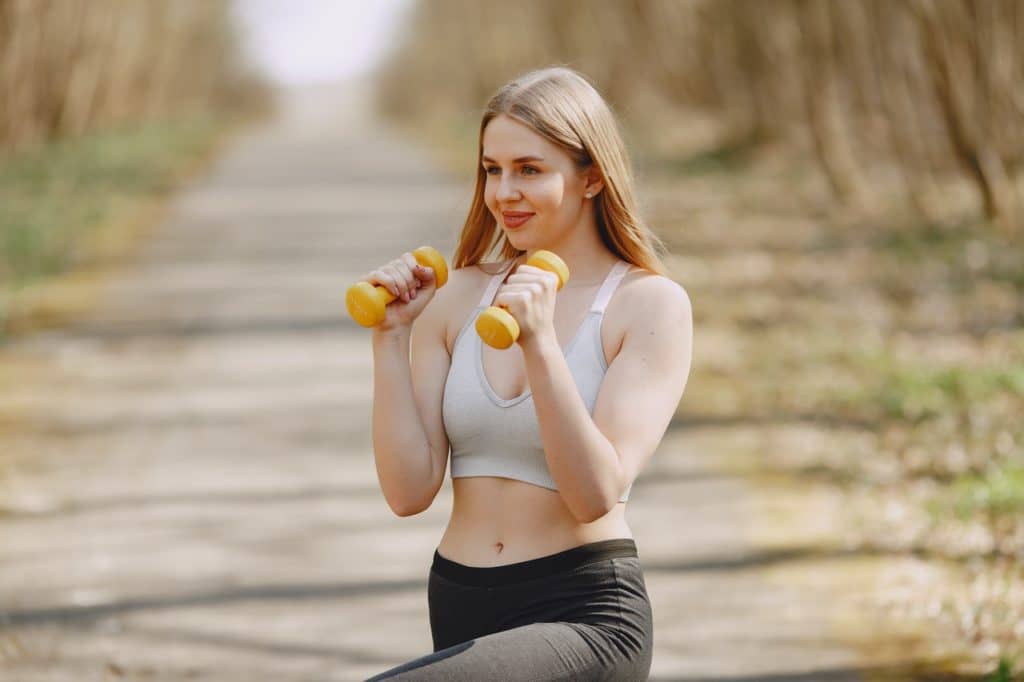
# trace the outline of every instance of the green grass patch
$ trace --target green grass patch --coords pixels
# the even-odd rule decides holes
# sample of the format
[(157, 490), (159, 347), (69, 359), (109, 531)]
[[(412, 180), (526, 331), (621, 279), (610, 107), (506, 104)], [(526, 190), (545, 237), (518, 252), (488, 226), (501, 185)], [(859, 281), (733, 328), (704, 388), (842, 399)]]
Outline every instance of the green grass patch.
[(855, 390), (841, 392), (836, 398), (840, 408), (904, 421), (917, 422), (952, 411), (960, 412), (970, 406), (984, 402), (1000, 394), (1009, 394), (1024, 398), (1024, 362), (1015, 362), (1000, 366), (937, 366), (903, 363), (886, 354), (876, 354), (853, 359), (860, 376), (864, 377), (862, 386)]
[(985, 678), (985, 682), (1014, 682), (1022, 678), (1013, 673), (1014, 661), (1005, 655), (1000, 657), (996, 668), (989, 676)]
[(981, 224), (965, 223), (951, 225), (928, 222), (919, 222), (896, 227), (879, 235), (873, 245), (884, 252), (900, 258), (915, 261), (938, 257), (948, 261), (963, 253), (964, 245), (979, 233), (988, 232), (981, 229)]
[(1024, 247), (1017, 246), (1013, 250), (1001, 252), (995, 259), (990, 274), (991, 279), (1012, 285), (1016, 291), (1024, 295)]
[(949, 367), (945, 368), (911, 367), (896, 368), (886, 374), (876, 392), (877, 402), (887, 416), (910, 420), (918, 420), (961, 408), (973, 403), (984, 401), (1001, 392), (1008, 392), (1024, 397), (1024, 364), (1001, 368), (979, 367)]
[(660, 173), (679, 176), (697, 176), (710, 174), (739, 172), (749, 166), (752, 153), (760, 141), (752, 136), (732, 140), (715, 147), (682, 157), (659, 157), (655, 155), (647, 155), (642, 152), (637, 154), (637, 165), (642, 167), (645, 172)]
[(966, 475), (953, 482), (950, 490), (951, 508), (959, 519), (968, 519), (979, 513), (1002, 515), (1016, 514), (1024, 512), (1024, 467), (1007, 465), (994, 468), (980, 475)]
[(922, 270), (906, 266), (942, 266), (945, 277), (952, 289), (959, 292), (970, 291), (980, 280), (987, 279), (1012, 285), (1016, 291), (1024, 292), (1024, 243), (999, 232), (989, 222), (977, 220), (962, 220), (951, 224), (929, 223), (913, 223), (893, 228), (875, 238), (872, 244), (879, 254), (891, 258), (894, 275), (902, 277), (921, 276)]
[(119, 220), (138, 201), (165, 193), (174, 188), (190, 165), (212, 148), (227, 122), (212, 116), (197, 116), (113, 129), (49, 143), (0, 156), (0, 284), (9, 293), (41, 277), (56, 274), (74, 265), (91, 233), (108, 222)]

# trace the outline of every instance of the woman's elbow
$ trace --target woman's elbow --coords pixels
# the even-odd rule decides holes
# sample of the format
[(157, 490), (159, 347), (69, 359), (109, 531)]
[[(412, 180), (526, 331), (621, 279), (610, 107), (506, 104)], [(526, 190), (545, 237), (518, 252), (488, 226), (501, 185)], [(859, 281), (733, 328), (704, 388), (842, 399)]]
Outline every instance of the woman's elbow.
[(401, 517), (407, 517), (417, 515), (429, 509), (436, 497), (436, 491), (423, 499), (410, 502), (398, 503), (391, 503), (389, 500), (389, 506), (395, 515)]
[(581, 523), (592, 523), (604, 517), (615, 507), (615, 503), (607, 503), (602, 500), (597, 499), (585, 505), (578, 505), (571, 509), (573, 516)]

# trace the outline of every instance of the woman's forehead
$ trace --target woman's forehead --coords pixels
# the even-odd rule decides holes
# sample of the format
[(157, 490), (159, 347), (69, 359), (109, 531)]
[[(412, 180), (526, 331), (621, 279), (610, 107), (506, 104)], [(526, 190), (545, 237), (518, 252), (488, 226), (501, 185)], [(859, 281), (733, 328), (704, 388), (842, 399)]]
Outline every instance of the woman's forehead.
[(531, 160), (540, 160), (555, 161), (557, 156), (567, 156), (564, 151), (524, 124), (505, 116), (498, 116), (488, 123), (483, 136), (483, 156), (495, 161), (521, 162), (527, 159), (523, 157), (532, 157)]

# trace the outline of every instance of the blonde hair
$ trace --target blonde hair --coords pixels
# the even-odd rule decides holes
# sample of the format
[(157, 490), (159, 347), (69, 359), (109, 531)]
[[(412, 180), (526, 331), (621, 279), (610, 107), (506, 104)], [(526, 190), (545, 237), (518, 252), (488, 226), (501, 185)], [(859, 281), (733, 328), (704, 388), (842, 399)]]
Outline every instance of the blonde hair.
[(661, 275), (667, 274), (660, 254), (667, 252), (663, 242), (640, 219), (636, 204), (631, 167), (616, 120), (609, 106), (592, 85), (578, 72), (562, 65), (529, 72), (502, 86), (492, 97), (485, 107), (480, 126), (475, 191), (453, 260), (453, 268), (477, 264), (497, 246), (501, 260), (513, 259), (525, 253), (510, 244), (485, 203), (484, 194), (487, 177), (482, 161), (484, 132), (490, 121), (501, 113), (526, 125), (568, 153), (580, 171), (595, 167), (605, 185), (593, 201), (596, 225), (603, 243), (622, 260)]

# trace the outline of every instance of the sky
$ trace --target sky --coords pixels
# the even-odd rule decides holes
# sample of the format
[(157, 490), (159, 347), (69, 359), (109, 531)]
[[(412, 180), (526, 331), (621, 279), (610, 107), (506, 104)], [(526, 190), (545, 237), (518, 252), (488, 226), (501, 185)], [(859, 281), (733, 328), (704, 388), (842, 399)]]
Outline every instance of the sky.
[(413, 0), (234, 0), (235, 15), (240, 22), (246, 52), (250, 60), (274, 81), (284, 87), (342, 80), (360, 75), (371, 69), (385, 53), (386, 49), (394, 40), (395, 32), (403, 17), (412, 7)]

